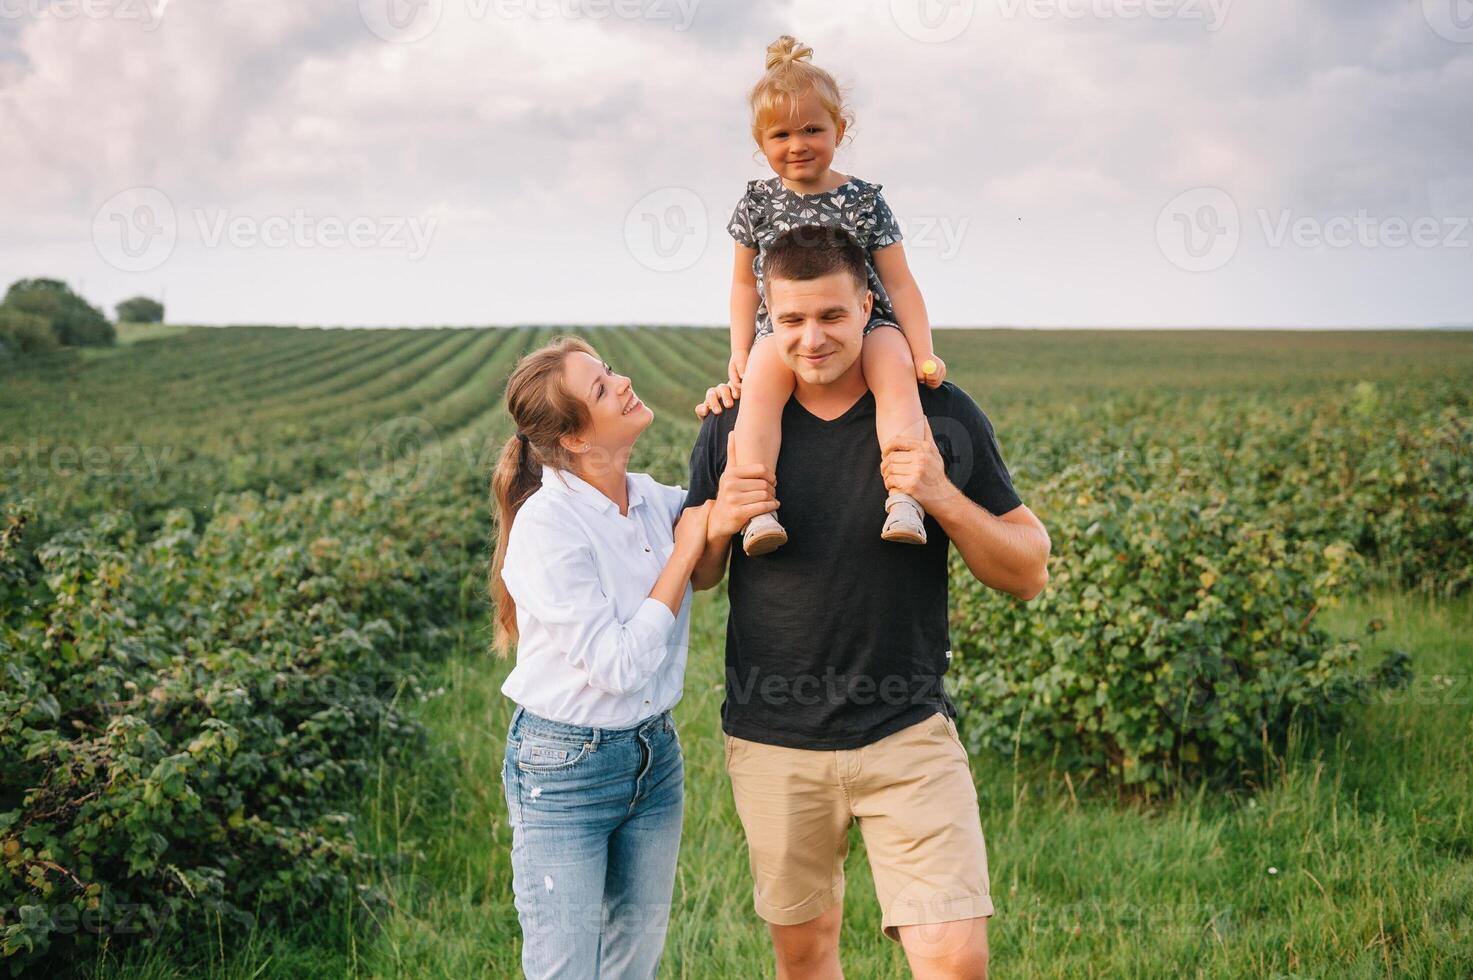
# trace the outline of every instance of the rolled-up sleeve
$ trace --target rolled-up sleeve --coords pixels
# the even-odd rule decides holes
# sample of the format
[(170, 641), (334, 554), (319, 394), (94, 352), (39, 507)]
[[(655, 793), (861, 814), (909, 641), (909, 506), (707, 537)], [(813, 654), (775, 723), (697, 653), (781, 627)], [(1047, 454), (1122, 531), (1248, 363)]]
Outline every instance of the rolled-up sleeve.
[(627, 621), (621, 621), (599, 578), (591, 544), (574, 527), (558, 524), (540, 513), (519, 513), (510, 535), (502, 577), (520, 613), (536, 619), (572, 666), (586, 673), (591, 687), (618, 695), (629, 695), (644, 688), (669, 655), (671, 631), (677, 621), (670, 609), (657, 599), (647, 597)]

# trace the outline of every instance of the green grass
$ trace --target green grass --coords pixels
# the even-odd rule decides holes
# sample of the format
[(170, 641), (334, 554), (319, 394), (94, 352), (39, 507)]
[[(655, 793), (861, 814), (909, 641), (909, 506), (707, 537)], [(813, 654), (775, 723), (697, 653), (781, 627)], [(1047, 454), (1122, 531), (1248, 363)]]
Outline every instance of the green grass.
[[(997, 912), (990, 929), (998, 977), (1179, 976), (1473, 977), (1473, 595), (1452, 603), (1381, 589), (1326, 615), (1335, 631), (1365, 639), (1365, 622), (1379, 617), (1388, 627), (1365, 644), (1369, 663), (1393, 645), (1410, 651), (1418, 680), (1412, 690), (1349, 709), (1340, 731), (1297, 734), (1283, 757), (1265, 754), (1256, 791), (1191, 793), (1148, 809), (1040, 764), (987, 755), (973, 758)], [(360, 430), (395, 413), (423, 415), (447, 443), (444, 467), (483, 466), (507, 430), (499, 393), (515, 353), (552, 336), (550, 328), (468, 339), (405, 332), (192, 330), (75, 359), (60, 358), (0, 384), (0, 413), (19, 435), (172, 439), (199, 453), (147, 491), (168, 502), (200, 481), (213, 489), (219, 467), (242, 465), (241, 486), (311, 483), (356, 463)], [(304, 911), (298, 921), (233, 934), (224, 929), (113, 952), (91, 972), (103, 978), (516, 977), (521, 943), (510, 891), (509, 838), (499, 772), (510, 705), (498, 689), (511, 664), (488, 655), (485, 610), (469, 610), (455, 645), (431, 671), (424, 689), (439, 692), (414, 708), (432, 731), (428, 753), (410, 769), (382, 768), (360, 799), (358, 834), (383, 856), (382, 883), (396, 896), (388, 910), (357, 903)], [(1473, 344), (1466, 333), (1048, 332), (938, 332), (938, 346), (953, 374), (993, 418), (1025, 501), (1031, 476), (1026, 461), (1056, 429), (1076, 441), (1097, 408), (1139, 422), (1160, 440), (1193, 433), (1224, 404), (1253, 397), (1278, 405), (1319, 392), (1333, 398), (1368, 380), (1408, 398), (1426, 384), (1473, 378)], [(767, 930), (752, 913), (745, 846), (723, 768), (719, 726), (725, 599), (722, 591), (697, 596), (685, 697), (676, 710), (687, 758), (686, 819), (663, 976), (696, 978), (772, 976)], [(584, 333), (657, 409), (658, 421), (636, 453), (635, 467), (683, 483), (696, 392), (725, 373), (724, 332), (620, 330)], [(852, 978), (906, 976), (902, 951), (883, 937), (861, 836), (852, 834), (842, 958)], [(44, 469), (16, 470), (17, 485), (46, 499), (67, 489)], [(247, 449), (269, 444), (281, 467), (250, 469)], [(101, 502), (133, 496), (104, 484), (91, 491)], [(376, 394), (360, 405), (352, 379)], [(180, 403), (209, 410), (173, 412)]]
[[(1452, 977), (1473, 975), (1473, 709), (1469, 678), (1473, 601), (1438, 604), (1408, 593), (1377, 592), (1330, 615), (1335, 630), (1358, 635), (1373, 616), (1387, 623), (1368, 652), (1394, 645), (1412, 651), (1419, 684), (1380, 703), (1354, 706), (1342, 731), (1295, 739), (1285, 756), (1265, 756), (1262, 789), (1233, 796), (1202, 792), (1155, 809), (1126, 805), (1045, 767), (992, 756), (973, 758), (997, 913), (990, 927), (995, 970), (1009, 977), (1179, 976)], [(517, 975), (520, 940), (510, 888), (509, 841), (499, 768), (511, 706), (498, 689), (511, 664), (484, 653), (485, 627), (475, 619), (464, 624), (457, 650), (438, 667), (420, 712), (433, 731), (431, 753), (411, 771), (383, 771), (362, 799), (363, 831), (389, 858), (384, 881), (396, 894), (395, 908), (373, 920), (363, 908), (328, 910), (296, 929), (261, 931), (210, 962), (182, 966), (171, 952), (155, 949), (98, 977), (312, 977), (504, 978)], [(719, 718), (725, 597), (720, 590), (697, 597), (686, 694), (675, 711), (687, 757), (686, 819), (662, 977), (758, 977), (773, 973), (766, 930), (752, 912), (744, 843), (723, 768)], [(884, 939), (861, 836), (852, 832), (841, 956), (849, 977), (906, 976), (899, 946)]]

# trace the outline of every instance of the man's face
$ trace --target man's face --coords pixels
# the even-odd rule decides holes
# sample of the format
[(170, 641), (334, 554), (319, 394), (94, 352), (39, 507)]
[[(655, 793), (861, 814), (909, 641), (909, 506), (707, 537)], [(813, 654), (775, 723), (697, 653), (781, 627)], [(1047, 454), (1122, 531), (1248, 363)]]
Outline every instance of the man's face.
[(767, 279), (766, 284), (768, 309), (774, 328), (773, 337), (783, 360), (796, 376), (811, 385), (827, 385), (844, 376), (861, 354), (864, 325), (868, 322), (872, 301), (871, 293), (846, 271), (841, 270), (813, 280)]

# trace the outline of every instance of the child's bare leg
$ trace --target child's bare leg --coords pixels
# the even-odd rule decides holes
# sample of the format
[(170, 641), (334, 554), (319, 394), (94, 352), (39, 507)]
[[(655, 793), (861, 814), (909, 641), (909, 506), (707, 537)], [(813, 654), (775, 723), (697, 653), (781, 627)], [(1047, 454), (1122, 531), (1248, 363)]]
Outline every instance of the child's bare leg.
[[(775, 473), (781, 446), (781, 424), (784, 408), (795, 388), (795, 377), (779, 355), (777, 344), (769, 337), (754, 344), (741, 385), (740, 410), (736, 425), (736, 458), (742, 463), (761, 462)], [(767, 513), (754, 518), (743, 531), (743, 547), (748, 555), (764, 554), (786, 543), (787, 535), (774, 513)]]
[[(864, 337), (862, 349), (862, 367), (866, 381), (876, 400), (876, 430), (882, 451), (896, 435), (922, 439), (927, 424), (921, 405), (913, 358), (903, 332), (889, 327), (877, 327)], [(925, 544), (924, 512), (919, 503), (907, 494), (890, 493), (886, 502), (888, 515), (881, 534), (886, 540)]]

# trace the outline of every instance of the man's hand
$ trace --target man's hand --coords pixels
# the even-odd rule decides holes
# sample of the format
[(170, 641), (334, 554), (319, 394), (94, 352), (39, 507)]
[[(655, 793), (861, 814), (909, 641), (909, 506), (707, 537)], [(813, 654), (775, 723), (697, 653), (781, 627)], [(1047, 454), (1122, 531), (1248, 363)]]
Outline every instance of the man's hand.
[[(916, 361), (916, 370), (917, 380), (932, 388), (937, 388), (946, 378), (946, 366), (944, 361), (934, 352)], [(925, 369), (932, 368), (929, 374)]]
[(707, 523), (707, 537), (712, 542), (723, 541), (741, 532), (752, 518), (760, 514), (777, 510), (779, 505), (775, 497), (775, 474), (762, 463), (738, 465), (735, 459), (735, 431), (728, 433), (726, 463), (719, 481), (717, 496)]
[(724, 383), (707, 389), (705, 400), (696, 405), (694, 410), (698, 417), (704, 419), (708, 413), (713, 412), (720, 415), (724, 407), (730, 408), (740, 396), (740, 386)]
[(882, 474), (888, 491), (908, 493), (928, 512), (938, 503), (959, 492), (946, 475), (944, 463), (934, 440), (930, 426), (926, 420), (922, 438), (899, 436), (892, 439), (884, 448), (882, 456)]

